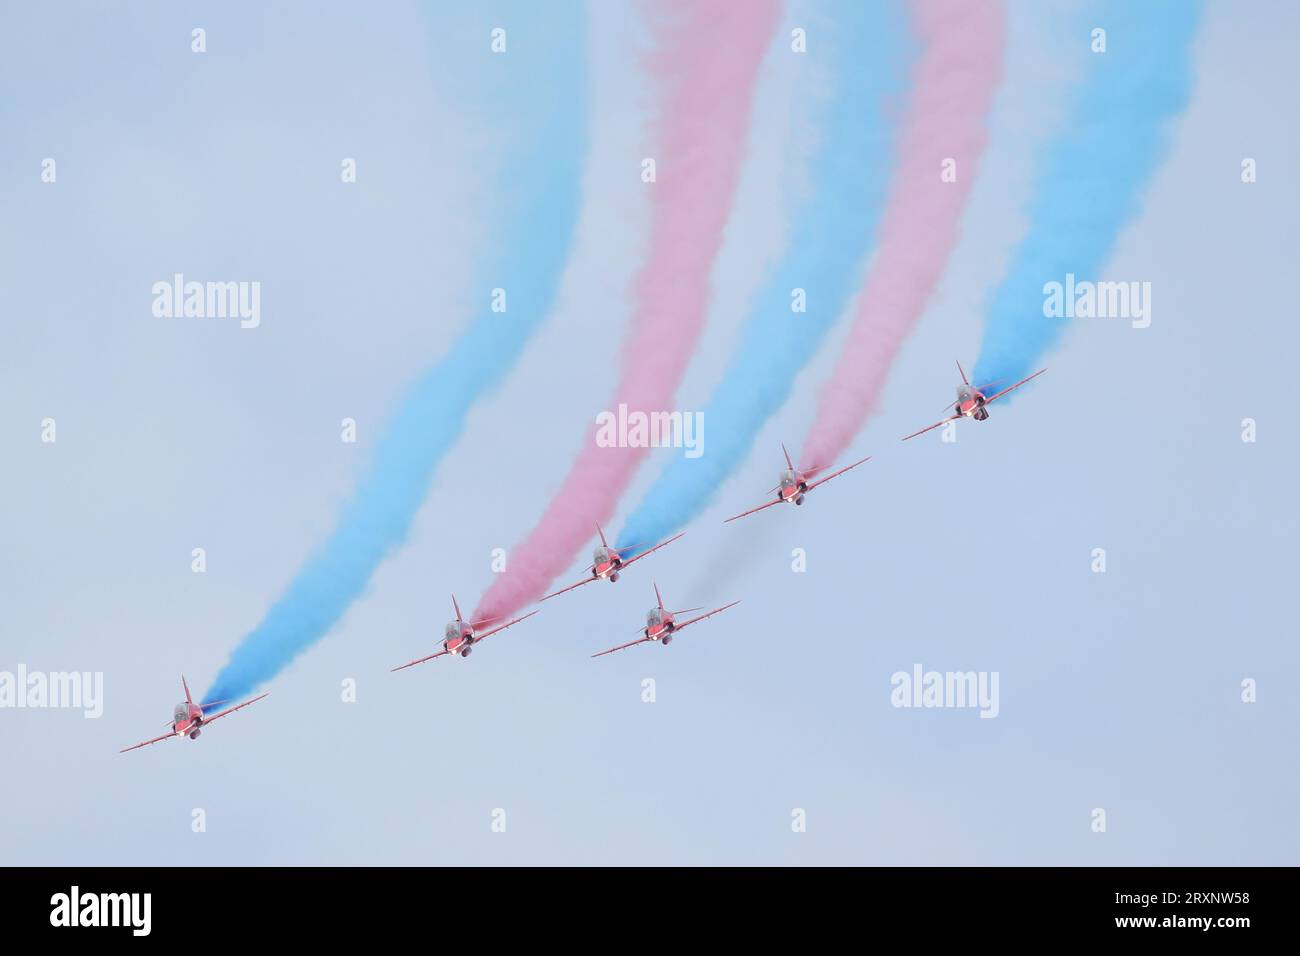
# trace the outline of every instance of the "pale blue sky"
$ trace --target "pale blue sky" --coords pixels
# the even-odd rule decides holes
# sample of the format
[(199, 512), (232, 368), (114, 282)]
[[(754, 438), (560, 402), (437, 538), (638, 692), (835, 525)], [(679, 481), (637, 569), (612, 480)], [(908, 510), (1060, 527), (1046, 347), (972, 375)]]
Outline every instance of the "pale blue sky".
[[(844, 329), (833, 334), (751, 456), (685, 538), (612, 586), (586, 587), (461, 660), (387, 673), (433, 645), (455, 592), (469, 606), (491, 579), (491, 549), (511, 546), (539, 515), (616, 378), (628, 283), (644, 247), (647, 90), (626, 45), (637, 24), (612, 4), (593, 3), (589, 40), (594, 100), (582, 222), (558, 306), (503, 389), (480, 406), (437, 479), (409, 540), (335, 631), (270, 685), (271, 698), (189, 740), (119, 756), (118, 748), (161, 732), (185, 672), (196, 689), (206, 684), (327, 533), (402, 385), (446, 350), (478, 295), (469, 285), (493, 193), (491, 120), (466, 112), (458, 92), (475, 79), (462, 34), (409, 3), (358, 13), (311, 4), (136, 4), (122, 10), (10, 4), (0, 16), (4, 143), (0, 151), (0, 277), (8, 299), (0, 351), (0, 668), (104, 671), (105, 714), (0, 709), (0, 838), (0, 862), (78, 864), (439, 863), (1296, 863), (1295, 646), (1292, 376), (1300, 339), (1284, 298), (1300, 198), (1292, 168), (1300, 143), (1292, 118), (1298, 10), (1286, 2), (1210, 3), (1196, 45), (1197, 91), (1139, 218), (1120, 238), (1106, 275), (1154, 284), (1151, 328), (1101, 319), (1072, 328), (1034, 392), (948, 444), (896, 439), (935, 418), (951, 395), (953, 358), (974, 359), (982, 304), (1021, 232), (1037, 144), (1055, 128), (1073, 62), (1055, 10), (1017, 3), (989, 153), (951, 266), (857, 446), (877, 459), (795, 508), (721, 526), (773, 483), (781, 441), (801, 438)], [(742, 187), (715, 276), (715, 308), (679, 400), (694, 409), (710, 393), (766, 267), (778, 253), (804, 147), (797, 102), (816, 73), (775, 54), (764, 67)], [(153, 319), (148, 287), (173, 272), (263, 282), (262, 325)], [(912, 667), (1000, 672), (1001, 715), (891, 708), (889, 675)], [(591, 661), (589, 653), (629, 638), (652, 599), (652, 578), (675, 604), (744, 602), (674, 642)], [(358, 157), (359, 183), (338, 183), (341, 157)], [(357, 446), (337, 440), (343, 416), (361, 423)], [(189, 52), (191, 27), (207, 28), (209, 53)], [(632, 505), (658, 469), (652, 461), (624, 501)], [(207, 548), (208, 573), (190, 573), (191, 548)], [(1238, 181), (1245, 156), (1258, 159), (1259, 183)], [(1091, 808), (1107, 809), (1108, 833), (1089, 832)], [(45, 156), (58, 160), (58, 184), (38, 181)], [(1240, 703), (1240, 681), (1258, 680), (1259, 703)], [(58, 419), (57, 445), (38, 440), (45, 416)], [(1108, 573), (1090, 573), (1094, 547), (1107, 548)], [(1239, 440), (1244, 417), (1258, 420), (1258, 442)], [(807, 833), (791, 833), (791, 809), (807, 810)], [(344, 678), (358, 681), (358, 702), (339, 701)], [(207, 833), (190, 832), (192, 809), (207, 811)], [(794, 547), (808, 552), (807, 573), (790, 571)], [(490, 832), (493, 809), (507, 811), (507, 833)], [(640, 701), (645, 677), (657, 680), (657, 703)]]

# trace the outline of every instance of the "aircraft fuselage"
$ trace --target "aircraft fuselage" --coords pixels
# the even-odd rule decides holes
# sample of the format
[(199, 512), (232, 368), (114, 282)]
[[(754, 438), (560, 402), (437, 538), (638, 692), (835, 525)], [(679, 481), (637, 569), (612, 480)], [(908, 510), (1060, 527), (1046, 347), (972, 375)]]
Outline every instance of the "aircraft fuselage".
[(981, 391), (964, 384), (957, 387), (957, 397), (956, 408), (959, 415), (981, 421), (987, 419), (988, 413), (985, 407), (987, 399)]
[(618, 572), (622, 565), (622, 560), (618, 552), (603, 546), (596, 549), (593, 555), (592, 576), (598, 579), (607, 579), (611, 581), (616, 581), (618, 577)]
[(178, 736), (188, 736), (192, 739), (197, 738), (203, 721), (203, 712), (199, 706), (188, 702), (180, 702), (174, 708), (172, 724), (171, 723), (173, 733)]
[(657, 608), (652, 608), (646, 615), (646, 625), (643, 631), (646, 638), (656, 641), (660, 641), (666, 645), (671, 642), (671, 636), (676, 626), (672, 612)]
[(787, 503), (802, 504), (803, 498), (807, 490), (807, 479), (803, 473), (793, 469), (787, 469), (781, 473), (778, 491), (778, 499)]
[(468, 658), (474, 640), (474, 632), (472, 626), (463, 620), (455, 620), (446, 625), (443, 647), (450, 654)]

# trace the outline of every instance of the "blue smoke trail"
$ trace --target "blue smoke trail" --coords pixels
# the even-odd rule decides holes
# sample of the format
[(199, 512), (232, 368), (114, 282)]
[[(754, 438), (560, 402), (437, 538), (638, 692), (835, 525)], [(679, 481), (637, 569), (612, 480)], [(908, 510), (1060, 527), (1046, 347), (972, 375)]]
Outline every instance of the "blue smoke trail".
[(1077, 281), (1096, 280), (1122, 227), (1140, 211), (1141, 195), (1167, 151), (1173, 121), (1188, 101), (1192, 84), (1191, 45), (1201, 6), (1189, 0), (1114, 0), (1087, 8), (1087, 23), (1075, 23), (1082, 43), (1093, 25), (1106, 29), (1107, 52), (1088, 54), (1086, 79), (1067, 114), (1068, 125), (1049, 148), (1028, 213), (1031, 224), (1004, 279), (992, 296), (974, 381), (1011, 384), (1031, 373), (1064, 331), (1067, 320), (1043, 315), (1044, 283), (1066, 281), (1066, 273), (1074, 273)]
[[(742, 328), (741, 339), (721, 382), (702, 411), (707, 431), (707, 452), (696, 459), (676, 458), (666, 467), (629, 518), (617, 540), (624, 546), (655, 542), (671, 534), (701, 511), (723, 479), (745, 458), (763, 424), (787, 399), (798, 371), (809, 360), (847, 304), (859, 280), (886, 197), (908, 68), (915, 47), (899, 5), (881, 0), (832, 3), (826, 29), (810, 29), (810, 56), (829, 56), (828, 91), (820, 109), (820, 139), (806, 175), (813, 193), (793, 219), (785, 257), (756, 297), (757, 306)], [(791, 289), (807, 289), (807, 313), (791, 313)]]
[[(507, 21), (507, 53), (490, 54), (488, 27), (471, 32), (482, 45), (481, 75), (472, 91), (456, 90), (459, 99), (471, 98), (479, 114), (499, 119), (514, 137), (500, 173), (506, 223), (494, 232), (496, 257), (482, 268), (484, 305), (448, 354), (411, 385), (377, 446), (367, 474), (341, 512), (333, 534), (303, 568), (259, 624), (238, 645), (203, 700), (241, 699), (282, 670), (292, 659), (326, 634), (363, 592), (379, 563), (403, 541), (430, 485), (436, 466), (459, 436), (472, 405), (501, 382), (552, 305), (578, 217), (581, 168), (587, 144), (587, 79), (584, 62), (585, 34), (578, 4), (548, 4), (541, 10), (522, 6)], [(491, 312), (487, 290), (498, 287), (508, 290), (508, 311)], [(442, 43), (457, 43), (444, 29)]]

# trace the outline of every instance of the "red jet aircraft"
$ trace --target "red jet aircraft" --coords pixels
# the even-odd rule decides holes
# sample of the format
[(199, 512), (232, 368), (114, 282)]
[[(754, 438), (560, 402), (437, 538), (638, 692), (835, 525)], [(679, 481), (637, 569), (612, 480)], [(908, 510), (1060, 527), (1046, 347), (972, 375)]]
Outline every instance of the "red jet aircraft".
[(447, 623), (441, 651), (392, 669), (395, 672), (449, 654), (458, 655), (464, 659), (470, 655), (473, 646), (490, 636), (514, 625), (539, 612), (534, 611), (480, 634), (475, 630), (491, 622), (494, 618), (488, 618), (471, 623), (463, 620), (457, 601), (452, 594), (452, 602), (456, 617), (453, 621)]
[(736, 520), (780, 503), (792, 503), (796, 505), (802, 505), (806, 494), (820, 485), (870, 460), (869, 456), (815, 481), (810, 481), (821, 469), (817, 467), (801, 470), (795, 468), (783, 443), (781, 444), (788, 468), (780, 473), (779, 485), (770, 490), (778, 495), (774, 500), (727, 519), (724, 523)]
[(596, 524), (601, 543), (595, 550), (592, 563), (588, 568), (590, 576), (582, 580), (543, 597), (543, 601), (597, 580), (606, 579), (616, 583), (622, 570), (652, 553), (683, 536), (685, 532), (680, 533), (631, 558), (623, 559), (622, 553), (634, 551), (637, 546), (630, 546), (619, 549), (612, 548), (608, 545), (600, 525)]
[(205, 715), (205, 710), (226, 702), (218, 701), (200, 705), (193, 702), (187, 683), (182, 675), (182, 681), (186, 700), (175, 705), (170, 731), (166, 734), (137, 744), (119, 751), (123, 753), (150, 745), (171, 738), (189, 736), (193, 741), (200, 736), (201, 728), (218, 719), (252, 704), (268, 696), (264, 694), (210, 716)]
[(659, 642), (666, 646), (672, 641), (675, 634), (687, 627), (736, 605), (739, 601), (733, 602), (678, 624), (674, 615), (700, 610), (699, 608), (670, 611), (665, 608), (656, 583), (655, 590), (658, 605), (648, 611), (646, 617), (646, 624), (641, 630), (642, 636), (637, 640), (592, 655), (592, 657), (602, 656), (640, 644), (650, 642)]
[(968, 417), (978, 421), (986, 420), (989, 416), (987, 405), (1045, 372), (1046, 367), (1011, 386), (991, 396), (986, 397), (985, 390), (995, 383), (991, 383), (977, 387), (971, 386), (959, 362), (956, 363), (962, 378), (962, 384), (957, 387), (957, 399), (950, 407), (954, 407), (954, 414), (943, 420), (905, 437), (905, 441), (964, 417)]

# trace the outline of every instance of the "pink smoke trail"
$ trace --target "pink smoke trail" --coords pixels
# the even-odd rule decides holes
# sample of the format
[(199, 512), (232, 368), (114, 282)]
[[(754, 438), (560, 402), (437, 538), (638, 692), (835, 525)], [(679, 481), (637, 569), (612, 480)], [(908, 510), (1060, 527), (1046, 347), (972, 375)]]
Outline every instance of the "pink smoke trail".
[[(1001, 75), (1006, 13), (1003, 2), (955, 3), (950, 0), (913, 0), (911, 6), (921, 49), (916, 62), (910, 111), (901, 137), (896, 175), (878, 235), (878, 251), (855, 307), (855, 319), (833, 373), (820, 392), (816, 419), (804, 444), (801, 461), (806, 466), (828, 467), (840, 457), (875, 407), (891, 363), (903, 341), (924, 310), (958, 237), (959, 223), (987, 138), (985, 122)], [(941, 162), (950, 157), (956, 161), (956, 182), (941, 181)]]
[[(693, 353), (707, 311), (709, 273), (721, 243), (739, 173), (758, 68), (777, 23), (778, 0), (690, 0), (666, 5), (661, 1), (644, 3), (656, 44), (647, 66), (659, 93), (659, 146), (651, 212), (650, 251), (632, 287), (634, 309), (622, 359), (622, 376), (609, 410), (625, 402), (630, 412), (670, 411), (676, 388)], [(473, 619), (510, 615), (537, 599), (594, 536), (594, 523), (607, 521), (648, 449), (596, 446), (594, 425), (565, 481), (528, 537), (510, 553), (507, 568), (482, 597)]]

